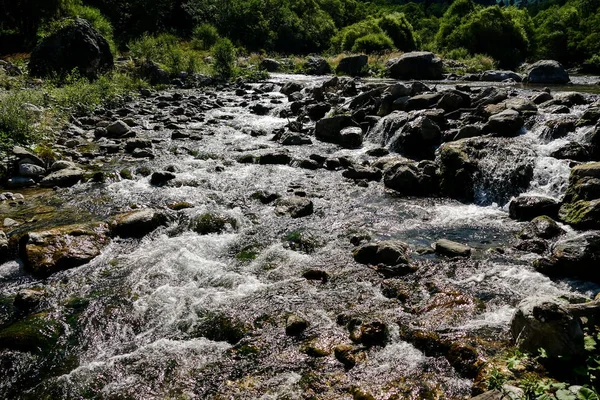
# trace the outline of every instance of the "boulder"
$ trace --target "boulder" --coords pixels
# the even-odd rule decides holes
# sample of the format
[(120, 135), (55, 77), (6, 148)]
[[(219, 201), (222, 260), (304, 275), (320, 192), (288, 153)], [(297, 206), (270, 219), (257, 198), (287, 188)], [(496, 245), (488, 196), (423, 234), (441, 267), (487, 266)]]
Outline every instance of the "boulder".
[(106, 126), (106, 133), (108, 137), (116, 138), (124, 136), (131, 130), (129, 126), (124, 122), (122, 120), (118, 120)]
[(25, 269), (29, 271), (34, 275), (40, 277), (46, 277), (61, 270), (70, 269), (85, 264), (100, 254), (101, 250), (109, 243), (108, 230), (108, 225), (104, 223), (91, 223), (89, 224), (79, 224), (59, 227), (43, 231), (30, 232), (23, 236), (19, 243), (19, 251), (24, 263)]
[(391, 140), (389, 145), (390, 149), (411, 158), (419, 160), (424, 159), (433, 159), (436, 147), (441, 143), (441, 131), (439, 127), (431, 118), (424, 116), (420, 116), (404, 125)]
[(341, 132), (344, 128), (351, 127), (356, 127), (357, 123), (348, 115), (338, 115), (332, 117), (319, 119), (315, 126), (315, 135), (316, 139), (325, 142), (335, 143), (339, 144), (342, 141)]
[(500, 82), (505, 81), (511, 79), (516, 82), (520, 82), (524, 79), (522, 76), (512, 71), (496, 70), (489, 70), (483, 72), (480, 76), (480, 81), (493, 82)]
[(286, 198), (280, 198), (275, 201), (276, 213), (280, 215), (288, 215), (293, 218), (300, 218), (308, 216), (312, 214), (314, 210), (314, 206), (312, 201), (308, 199), (300, 197), (288, 197)]
[(525, 228), (516, 236), (520, 239), (527, 240), (539, 238), (542, 239), (553, 239), (565, 233), (565, 231), (558, 224), (558, 223), (548, 216), (543, 215), (535, 218), (525, 226)]
[(167, 171), (159, 171), (152, 173), (150, 180), (150, 184), (156, 186), (161, 186), (166, 184), (170, 181), (176, 178), (176, 176), (174, 173)]
[(435, 252), (439, 254), (444, 255), (451, 257), (470, 257), (472, 249), (468, 246), (446, 239), (440, 239), (434, 243)]
[(358, 127), (351, 127), (353, 126), (344, 128), (340, 131), (339, 138), (335, 141), (342, 147), (352, 149), (361, 147), (363, 142), (363, 136), (362, 129)]
[(392, 59), (387, 63), (387, 70), (391, 78), (405, 80), (414, 79), (437, 80), (443, 78), (443, 64), (441, 59), (430, 52), (410, 52), (404, 54), (398, 58)]
[(568, 74), (564, 67), (558, 62), (553, 60), (541, 60), (531, 65), (526, 69), (527, 81), (530, 83), (557, 84), (569, 83), (570, 79)]
[(563, 239), (555, 243), (552, 249), (550, 258), (539, 260), (534, 263), (534, 267), (540, 272), (551, 277), (567, 277), (584, 279), (600, 283), (600, 274), (598, 270), (600, 263), (600, 232), (596, 231), (589, 231), (581, 234)]
[(276, 60), (268, 58), (266, 58), (261, 61), (259, 65), (259, 68), (268, 72), (276, 72), (280, 70), (281, 68), (281, 63), (280, 63)]
[(345, 74), (351, 76), (359, 76), (363, 74), (364, 70), (367, 66), (368, 62), (368, 57), (365, 55), (356, 55), (352, 56), (348, 56), (341, 59), (336, 69), (336, 73)]
[(84, 171), (79, 168), (76, 167), (72, 168), (68, 168), (59, 170), (51, 173), (45, 177), (39, 182), (42, 187), (68, 187), (72, 186), (76, 184), (84, 178)]
[(389, 240), (376, 243), (369, 243), (362, 246), (355, 250), (353, 254), (355, 261), (362, 264), (372, 264), (370, 265), (383, 264), (389, 266), (393, 266), (401, 264), (407, 265), (410, 263), (409, 248), (407, 244), (398, 240)]
[(113, 58), (109, 44), (105, 38), (101, 35), (85, 20), (78, 18), (68, 25), (40, 42), (32, 52), (29, 64), (30, 75), (44, 77), (56, 74), (63, 76), (76, 68), (82, 76), (93, 79), (103, 72), (110, 70), (114, 67)]
[(580, 229), (600, 229), (600, 162), (595, 162), (586, 164), (578, 165), (571, 170), (568, 187), (559, 210), (559, 216), (560, 220), (573, 226)]
[(325, 59), (321, 57), (308, 57), (302, 68), (303, 72), (308, 75), (324, 75), (332, 73), (331, 67)]
[(45, 168), (46, 166), (43, 160), (31, 152), (24, 148), (20, 146), (14, 146), (12, 150), (12, 154), (18, 159), (19, 163), (26, 162), (30, 164), (34, 164), (40, 167)]
[(19, 172), (20, 176), (37, 179), (46, 173), (46, 170), (43, 168), (34, 164), (24, 163), (19, 165)]
[(439, 186), (437, 172), (437, 166), (431, 162), (424, 161), (418, 164), (401, 162), (388, 167), (385, 171), (384, 176), (384, 183), (386, 187), (396, 191), (405, 196), (430, 196), (439, 192)]
[(509, 207), (509, 214), (510, 218), (522, 221), (529, 221), (537, 217), (545, 215), (553, 218), (557, 216), (560, 205), (557, 201), (551, 198), (542, 196), (523, 195), (511, 200)]
[(483, 129), (485, 133), (492, 134), (496, 136), (509, 137), (517, 135), (524, 125), (524, 121), (519, 112), (512, 109), (507, 109), (499, 113), (490, 117), (488, 121), (484, 126)]
[(114, 217), (110, 223), (111, 233), (115, 236), (126, 238), (130, 237), (135, 238), (139, 238), (145, 236), (159, 227), (167, 224), (168, 220), (167, 216), (163, 213), (157, 210), (151, 209), (144, 209), (121, 214)]
[(565, 306), (555, 299), (548, 297), (531, 297), (525, 299), (520, 303), (516, 312), (511, 321), (511, 334), (516, 344), (521, 350), (536, 354), (540, 348), (544, 349), (549, 358), (578, 358), (584, 354), (584, 335), (578, 319), (569, 312)]

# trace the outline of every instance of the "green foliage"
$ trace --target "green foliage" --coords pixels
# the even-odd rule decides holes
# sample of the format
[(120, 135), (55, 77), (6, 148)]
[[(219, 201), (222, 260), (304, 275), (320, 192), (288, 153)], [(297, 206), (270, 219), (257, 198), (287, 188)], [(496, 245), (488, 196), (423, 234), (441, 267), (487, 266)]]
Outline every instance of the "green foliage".
[(507, 381), (507, 377), (498, 369), (494, 368), (490, 372), (487, 379), (487, 386), (488, 390), (501, 390), (503, 386)]
[[(468, 50), (470, 54), (486, 54), (497, 60), (502, 68), (515, 68), (530, 54), (530, 43), (527, 33), (530, 26), (526, 17), (520, 11), (509, 8), (503, 10), (497, 6), (472, 10), (466, 15), (459, 14), (455, 15), (450, 15), (447, 21), (443, 21), (437, 36), (438, 46), (451, 49), (461, 47)], [(459, 11), (464, 11), (470, 9), (466, 3)], [(454, 10), (451, 6), (447, 14)], [(458, 26), (454, 23), (458, 21)]]
[(358, 38), (354, 43), (352, 48), (352, 52), (357, 52), (372, 53), (381, 52), (394, 49), (394, 44), (392, 40), (386, 34), (382, 33), (375, 34), (371, 34)]
[(39, 105), (44, 102), (42, 93), (32, 90), (21, 90), (0, 95), (0, 156), (4, 155), (15, 145), (25, 145), (38, 140), (42, 135), (43, 130), (42, 119), (42, 115), (37, 115), (26, 108), (25, 104)]
[(404, 51), (410, 51), (415, 50), (416, 46), (413, 28), (403, 13), (393, 13), (391, 14), (387, 14), (378, 20), (378, 25), (393, 42), (394, 46), (398, 49)]
[(202, 50), (209, 50), (213, 46), (214, 46), (220, 37), (218, 31), (213, 25), (205, 23), (198, 26), (194, 29), (193, 36), (193, 40), (192, 44), (195, 49)]
[(210, 51), (213, 57), (213, 69), (216, 76), (223, 79), (230, 79), (234, 77), (235, 73), (235, 64), (236, 56), (235, 49), (232, 43), (229, 39), (219, 39)]
[(130, 42), (128, 45), (132, 57), (141, 61), (151, 61), (157, 63), (173, 75), (183, 71), (190, 73), (194, 73), (203, 71), (204, 67), (200, 54), (184, 46), (175, 35), (168, 34), (163, 34), (156, 36), (144, 35), (138, 39)]

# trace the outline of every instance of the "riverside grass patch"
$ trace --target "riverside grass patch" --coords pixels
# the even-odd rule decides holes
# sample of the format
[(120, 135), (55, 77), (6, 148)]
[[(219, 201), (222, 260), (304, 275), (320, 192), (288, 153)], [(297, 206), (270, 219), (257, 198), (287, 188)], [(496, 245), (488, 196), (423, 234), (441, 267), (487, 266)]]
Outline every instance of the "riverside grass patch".
[(14, 145), (20, 145), (36, 147), (52, 140), (54, 131), (61, 128), (71, 116), (86, 114), (102, 106), (112, 107), (120, 104), (126, 95), (136, 94), (141, 88), (148, 86), (145, 82), (128, 74), (115, 72), (103, 76), (92, 82), (75, 73), (69, 74), (64, 80), (52, 79), (48, 80), (39, 87), (29, 87), (24, 76), (20, 78), (21, 82), (14, 85), (14, 89), (7, 91), (0, 91), (0, 157), (5, 157)]

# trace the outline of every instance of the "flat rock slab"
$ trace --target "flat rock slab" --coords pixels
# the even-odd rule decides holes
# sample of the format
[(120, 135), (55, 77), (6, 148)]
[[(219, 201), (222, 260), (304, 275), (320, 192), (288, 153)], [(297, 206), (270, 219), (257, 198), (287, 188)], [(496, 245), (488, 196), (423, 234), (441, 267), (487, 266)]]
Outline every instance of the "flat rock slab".
[(434, 243), (435, 252), (438, 254), (444, 255), (452, 257), (470, 257), (472, 249), (468, 246), (452, 241), (445, 239), (441, 239)]
[(67, 168), (53, 172), (42, 179), (40, 183), (41, 187), (68, 187), (72, 186), (76, 184), (83, 179), (84, 175), (84, 171), (79, 168)]
[(85, 264), (100, 254), (101, 250), (109, 243), (108, 230), (108, 224), (100, 222), (100, 223), (68, 225), (43, 231), (31, 232), (27, 234), (21, 239), (19, 247), (27, 270), (31, 271), (35, 276), (45, 277), (59, 271), (76, 267)]

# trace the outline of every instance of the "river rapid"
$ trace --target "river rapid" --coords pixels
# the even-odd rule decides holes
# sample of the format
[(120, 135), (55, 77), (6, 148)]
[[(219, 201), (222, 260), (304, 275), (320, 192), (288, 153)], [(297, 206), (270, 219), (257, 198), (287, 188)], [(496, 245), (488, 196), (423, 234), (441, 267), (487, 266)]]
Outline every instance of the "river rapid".
[[(13, 348), (0, 349), (0, 399), (343, 399), (362, 398), (391, 399), (470, 399), (475, 376), (447, 357), (422, 350), (407, 338), (407, 331), (422, 330), (477, 350), (481, 363), (511, 341), (508, 328), (518, 302), (532, 294), (592, 299), (599, 291), (598, 285), (574, 280), (553, 280), (535, 271), (531, 263), (540, 255), (514, 249), (515, 236), (526, 224), (509, 218), (508, 204), (515, 192), (503, 178), (505, 169), (520, 161), (492, 155), (485, 159), (484, 173), (475, 186), (475, 202), (464, 203), (443, 197), (404, 197), (379, 181), (343, 178), (344, 165), (374, 166), (378, 150), (388, 147), (374, 123), (360, 148), (348, 149), (310, 137), (310, 143), (288, 146), (271, 139), (296, 117), (282, 117), (292, 102), (277, 89), (291, 81), (301, 84), (306, 92), (331, 78), (274, 75), (269, 82), (202, 89), (172, 90), (129, 100), (122, 109), (98, 115), (65, 135), (81, 140), (75, 148), (62, 147), (63, 154), (104, 175), (104, 182), (91, 181), (56, 190), (23, 189), (24, 203), (15, 206), (1, 205), (4, 214), (19, 221), (22, 231), (94, 220), (105, 220), (118, 213), (147, 208), (165, 210), (170, 222), (140, 239), (115, 237), (92, 262), (40, 279), (29, 274), (18, 259), (0, 265), (0, 327), (25, 318), (12, 303), (20, 291), (34, 288), (44, 294), (31, 312), (52, 323), (44, 334), (54, 338), (51, 347), (32, 352)], [(533, 173), (527, 188), (515, 194), (537, 194), (560, 200), (565, 192), (573, 162), (549, 156), (567, 142), (582, 142), (591, 127), (580, 127), (558, 140), (543, 139), (544, 122), (558, 115), (540, 112), (508, 146), (526, 151)], [(394, 239), (408, 243), (416, 270), (404, 276), (388, 276), (352, 259), (356, 244)], [(134, 120), (137, 137), (151, 140), (153, 159), (106, 153), (94, 134), (95, 122), (119, 117), (119, 110)], [(472, 247), (471, 258), (453, 259), (432, 252), (433, 242), (446, 238)], [(269, 196), (304, 200), (313, 204), (309, 215), (293, 218), (278, 201), (266, 202)], [(196, 232), (188, 222), (213, 214), (224, 222), (216, 232)], [(357, 332), (384, 326), (385, 338), (374, 343), (356, 338)], [(302, 160), (341, 160), (340, 167), (305, 169)], [(288, 155), (289, 163), (239, 162), (269, 154)], [(163, 185), (152, 184), (147, 171), (170, 171), (176, 176)], [(520, 97), (532, 96), (539, 89), (499, 84)], [(357, 80), (357, 89), (378, 87), (387, 81)], [(336, 94), (334, 107), (343, 108), (352, 97)], [(297, 335), (287, 329), (296, 320), (305, 326)], [(585, 106), (572, 106), (568, 115), (579, 118)], [(315, 125), (306, 119), (303, 130)], [(251, 107), (260, 102), (266, 111)], [(561, 224), (570, 236), (574, 229)], [(437, 90), (454, 87), (447, 82)]]

